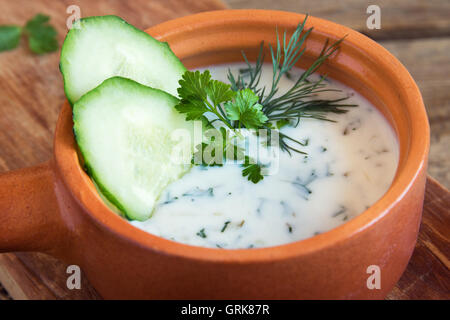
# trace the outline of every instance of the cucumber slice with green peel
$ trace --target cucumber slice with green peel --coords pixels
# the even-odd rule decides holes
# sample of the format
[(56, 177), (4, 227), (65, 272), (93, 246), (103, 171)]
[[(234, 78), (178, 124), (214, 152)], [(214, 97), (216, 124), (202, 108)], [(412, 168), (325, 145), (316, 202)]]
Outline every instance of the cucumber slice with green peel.
[(167, 43), (160, 42), (143, 31), (136, 28), (117, 16), (100, 16), (98, 17), (89, 17), (80, 19), (80, 28), (72, 28), (68, 33), (61, 50), (60, 69), (63, 76), (65, 92), (69, 102), (73, 105), (82, 95), (101, 84), (105, 80), (115, 76), (119, 76), (131, 79), (145, 85), (165, 91), (177, 97), (178, 82), (186, 70), (184, 66), (171, 50)]
[(193, 150), (193, 140), (194, 121), (185, 121), (185, 116), (177, 112), (174, 106), (179, 102), (177, 98), (165, 92), (142, 85), (132, 80), (119, 77), (114, 77), (104, 81), (101, 85), (86, 94), (74, 104), (73, 111), (74, 131), (87, 171), (104, 196), (128, 218), (134, 220), (147, 220), (151, 215), (155, 204), (163, 189), (170, 183), (178, 179), (190, 169)]

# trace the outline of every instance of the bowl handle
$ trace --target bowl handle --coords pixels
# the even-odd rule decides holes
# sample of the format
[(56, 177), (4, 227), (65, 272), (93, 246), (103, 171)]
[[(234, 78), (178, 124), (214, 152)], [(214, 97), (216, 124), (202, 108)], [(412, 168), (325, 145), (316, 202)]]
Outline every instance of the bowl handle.
[(36, 166), (0, 174), (0, 252), (17, 251), (48, 251), (53, 247), (63, 231), (63, 225), (58, 206), (54, 190), (54, 178), (50, 163), (48, 162)]

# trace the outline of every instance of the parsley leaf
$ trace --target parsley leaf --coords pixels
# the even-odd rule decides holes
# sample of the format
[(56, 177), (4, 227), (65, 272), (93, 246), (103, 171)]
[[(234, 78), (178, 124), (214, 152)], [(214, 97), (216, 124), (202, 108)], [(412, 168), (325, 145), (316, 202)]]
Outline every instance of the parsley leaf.
[(246, 155), (245, 160), (245, 161), (243, 165), (244, 169), (241, 174), (245, 177), (248, 176), (248, 180), (256, 184), (260, 181), (264, 179), (264, 177), (262, 174), (262, 166), (259, 164), (252, 164), (250, 160), (252, 160), (247, 156)]
[(194, 99), (199, 100), (205, 100), (207, 97), (207, 93), (206, 89), (209, 85), (211, 78), (210, 72), (207, 70), (201, 74), (199, 71), (191, 72), (193, 71), (186, 71), (183, 75), (181, 80), (179, 81), (180, 87), (177, 89), (179, 97), (183, 100), (190, 100)]
[(29, 46), (31, 51), (37, 54), (42, 54), (55, 51), (58, 49), (57, 32), (54, 27), (49, 24), (50, 17), (42, 14), (38, 14), (26, 23), (24, 28), (25, 32), (28, 36), (28, 40)]
[(197, 120), (202, 118), (205, 113), (209, 111), (208, 107), (206, 106), (202, 100), (194, 99), (194, 98), (190, 100), (186, 100), (182, 99), (179, 104), (174, 108), (176, 108), (178, 112), (186, 114), (186, 120)]
[(3, 51), (15, 49), (18, 45), (20, 41), (20, 38), (22, 30), (19, 26), (10, 25), (8, 26), (0, 26), (0, 52)]
[(179, 82), (180, 86), (178, 89), (178, 93), (181, 99), (189, 101), (193, 100), (197, 100), (205, 102), (209, 99), (214, 107), (222, 103), (231, 100), (234, 96), (235, 92), (230, 89), (231, 86), (219, 81), (211, 79), (211, 75), (208, 69), (202, 73), (198, 71), (192, 72), (191, 70), (184, 73), (182, 78)]
[(213, 105), (218, 105), (224, 102), (226, 102), (232, 100), (235, 95), (235, 92), (231, 90), (231, 86), (222, 82), (215, 80), (211, 80), (208, 87), (207, 88), (208, 95), (212, 101)]
[(186, 120), (191, 120), (200, 119), (205, 113), (210, 112), (214, 114), (226, 125), (231, 128), (231, 125), (227, 119), (220, 104), (233, 98), (235, 93), (230, 89), (230, 85), (211, 79), (210, 72), (207, 70), (202, 73), (198, 72), (186, 71), (179, 82), (180, 86), (177, 91), (181, 100), (175, 108), (181, 113), (186, 114)]
[(267, 116), (263, 113), (262, 109), (262, 105), (258, 104), (259, 97), (250, 89), (245, 89), (237, 92), (235, 99), (231, 102), (227, 102), (225, 106), (227, 113), (229, 119), (237, 121), (244, 126), (249, 129), (255, 129), (261, 127), (268, 120)]

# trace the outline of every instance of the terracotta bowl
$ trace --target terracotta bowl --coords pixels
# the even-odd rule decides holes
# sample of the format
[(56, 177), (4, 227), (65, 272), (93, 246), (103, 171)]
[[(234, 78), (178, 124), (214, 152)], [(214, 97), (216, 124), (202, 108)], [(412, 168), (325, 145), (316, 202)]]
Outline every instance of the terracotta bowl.
[[(396, 58), (378, 44), (357, 32), (343, 26), (310, 16), (306, 27), (315, 27), (307, 42), (306, 57), (298, 66), (306, 66), (318, 54), (326, 39), (336, 40), (346, 35), (339, 54), (331, 58), (321, 71), (355, 89), (371, 101), (386, 117), (396, 132), (400, 147), (400, 160), (395, 179), (387, 193), (364, 213), (335, 229), (305, 240), (269, 248), (229, 250), (196, 247), (173, 242), (147, 233), (136, 228), (110, 210), (102, 201), (89, 178), (80, 167), (73, 135), (71, 109), (66, 102), (62, 108), (56, 128), (53, 157), (50, 161), (35, 167), (2, 174), (0, 178), (0, 251), (42, 251), (58, 257), (67, 263), (79, 265), (92, 284), (104, 298), (148, 298), (153, 299), (182, 298), (318, 299), (383, 298), (395, 285), (405, 268), (414, 248), (421, 219), (429, 144), (429, 128), (426, 113), (419, 90), (408, 72)], [(170, 21), (148, 29), (148, 33), (167, 43), (189, 68), (241, 60), (241, 49), (245, 50), (253, 59), (260, 42), (275, 43), (275, 29), (293, 31), (305, 15), (283, 12), (255, 10), (229, 10), (202, 13)], [(379, 266), (381, 273), (381, 289), (369, 289), (367, 268), (372, 265)]]

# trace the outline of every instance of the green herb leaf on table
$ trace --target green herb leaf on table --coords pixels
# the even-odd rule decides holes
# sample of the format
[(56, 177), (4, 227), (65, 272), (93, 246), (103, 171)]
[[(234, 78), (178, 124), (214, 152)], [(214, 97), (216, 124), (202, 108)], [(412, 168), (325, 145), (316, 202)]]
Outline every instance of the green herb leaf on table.
[(29, 20), (23, 28), (19, 26), (9, 25), (0, 26), (0, 52), (17, 48), (20, 42), (21, 35), (24, 34), (28, 37), (28, 43), (31, 51), (36, 54), (42, 54), (52, 52), (58, 50), (57, 32), (54, 27), (48, 23), (50, 19), (48, 15), (38, 14)]
[(49, 24), (50, 17), (42, 14), (38, 14), (26, 23), (24, 30), (28, 37), (28, 41), (29, 45), (31, 51), (37, 54), (42, 54), (52, 52), (58, 50), (57, 32), (54, 27)]
[(0, 52), (3, 51), (15, 49), (19, 44), (22, 30), (22, 28), (18, 26), (10, 25), (6, 25), (4, 26), (0, 26)]

